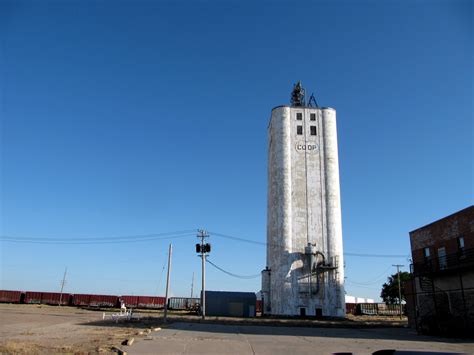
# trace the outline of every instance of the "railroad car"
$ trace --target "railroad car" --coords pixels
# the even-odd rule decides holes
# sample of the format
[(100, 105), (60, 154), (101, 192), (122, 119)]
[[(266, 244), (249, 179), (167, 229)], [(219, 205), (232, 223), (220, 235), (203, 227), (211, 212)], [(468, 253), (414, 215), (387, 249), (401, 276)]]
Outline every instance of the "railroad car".
[(109, 295), (83, 294), (74, 294), (72, 297), (72, 305), (76, 306), (97, 307), (119, 307), (119, 296)]
[(70, 300), (71, 296), (69, 293), (63, 293), (43, 292), (27, 291), (25, 293), (24, 302), (28, 304), (35, 304), (58, 305), (62, 305), (66, 306), (70, 304)]
[(159, 309), (164, 308), (165, 302), (166, 301), (165, 297), (147, 296), (138, 296), (138, 308), (157, 309)]
[(198, 306), (200, 302), (200, 298), (190, 298), (176, 297), (172, 297), (168, 299), (168, 309), (179, 310), (194, 310)]
[(24, 303), (24, 293), (20, 291), (19, 291), (0, 290), (0, 303)]
[(138, 296), (130, 296), (126, 295), (124, 296), (120, 296), (119, 298), (119, 302), (122, 301), (123, 301), (126, 307), (129, 308), (138, 308)]

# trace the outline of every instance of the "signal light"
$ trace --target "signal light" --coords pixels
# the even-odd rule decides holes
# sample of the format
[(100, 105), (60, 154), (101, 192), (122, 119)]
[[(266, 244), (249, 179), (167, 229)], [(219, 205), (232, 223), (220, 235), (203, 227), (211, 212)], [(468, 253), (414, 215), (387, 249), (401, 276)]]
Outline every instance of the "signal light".
[(196, 253), (201, 253), (201, 245), (200, 244), (196, 244)]
[(211, 250), (211, 245), (207, 243), (206, 245), (205, 243), (205, 252), (209, 253)]

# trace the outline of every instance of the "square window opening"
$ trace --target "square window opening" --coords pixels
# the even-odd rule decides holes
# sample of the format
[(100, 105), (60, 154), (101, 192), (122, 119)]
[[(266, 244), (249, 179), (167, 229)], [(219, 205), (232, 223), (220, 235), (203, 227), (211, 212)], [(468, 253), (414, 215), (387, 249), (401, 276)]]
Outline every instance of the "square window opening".
[(317, 132), (316, 130), (316, 126), (310, 126), (310, 134), (314, 136), (316, 136)]
[(296, 113), (296, 119), (298, 120), (302, 120), (302, 113)]
[(316, 114), (315, 113), (311, 113), (310, 116), (310, 120), (312, 121), (316, 121)]
[(302, 135), (303, 133), (303, 126), (299, 125), (297, 127), (297, 135)]

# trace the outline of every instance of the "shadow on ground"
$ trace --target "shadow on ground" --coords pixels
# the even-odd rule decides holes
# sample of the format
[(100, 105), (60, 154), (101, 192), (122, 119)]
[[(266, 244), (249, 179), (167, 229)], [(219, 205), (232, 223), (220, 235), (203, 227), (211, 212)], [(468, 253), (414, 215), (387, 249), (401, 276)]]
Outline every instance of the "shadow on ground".
[(319, 321), (285, 320), (280, 321), (272, 319), (261, 322), (247, 322), (242, 319), (208, 319), (204, 321), (195, 316), (191, 320), (171, 316), (165, 324), (162, 317), (145, 317), (138, 320), (126, 321), (122, 320), (117, 322), (107, 320), (82, 323), (82, 325), (108, 327), (132, 328), (138, 331), (159, 327), (171, 330), (187, 331), (220, 334), (232, 334), (282, 336), (317, 337), (356, 339), (370, 339), (424, 342), (437, 342), (461, 344), (474, 344), (473, 340), (436, 337), (432, 336), (418, 335), (415, 330), (400, 326), (389, 326), (381, 324), (373, 324), (369, 323), (359, 324), (353, 321), (343, 320), (323, 320)]

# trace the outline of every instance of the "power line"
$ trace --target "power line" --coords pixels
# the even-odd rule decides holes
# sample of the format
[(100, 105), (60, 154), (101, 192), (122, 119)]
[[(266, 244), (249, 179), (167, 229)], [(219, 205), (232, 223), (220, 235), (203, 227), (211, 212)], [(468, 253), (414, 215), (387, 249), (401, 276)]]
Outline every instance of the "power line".
[(377, 284), (382, 282), (383, 278), (380, 279), (373, 282), (360, 282), (349, 280), (347, 280), (345, 281), (355, 285), (362, 286), (368, 286)]
[(144, 235), (135, 235), (118, 237), (100, 238), (44, 238), (20, 237), (0, 236), (0, 241), (4, 242), (38, 244), (108, 244), (131, 243), (170, 239), (185, 238), (194, 235), (194, 229), (189, 231), (182, 231)]
[(48, 241), (22, 241), (2, 239), (1, 241), (3, 242), (18, 243), (29, 244), (58, 245), (81, 245), (104, 244), (122, 244), (142, 242), (171, 239), (175, 239), (193, 236), (195, 234), (187, 234), (187, 235), (164, 237), (135, 240), (129, 240), (107, 241), (98, 241), (72, 242), (60, 241), (56, 242)]
[(5, 238), (19, 240), (27, 240), (50, 241), (87, 241), (91, 240), (92, 241), (105, 240), (105, 241), (109, 240), (132, 239), (137, 239), (154, 237), (180, 234), (196, 232), (194, 228), (189, 230), (184, 230), (168, 232), (145, 234), (133, 235), (113, 237), (77, 237), (67, 238), (63, 237), (59, 238), (43, 237), (17, 237), (1, 235), (0, 238)]
[(367, 254), (355, 253), (345, 252), (344, 255), (347, 256), (366, 257), (371, 257), (378, 258), (376, 257), (387, 258), (405, 258), (410, 255), (392, 254)]
[[(283, 245), (277, 244), (271, 244), (257, 241), (241, 237), (238, 237), (224, 234), (215, 232), (208, 232), (213, 235), (224, 238), (254, 244), (265, 246), (273, 246), (280, 247)], [(344, 256), (364, 257), (385, 258), (404, 258), (408, 255), (394, 254), (364, 254), (358, 253), (344, 252)]]
[(267, 246), (267, 243), (263, 242), (259, 242), (254, 240), (247, 239), (245, 238), (232, 236), (214, 232), (209, 232), (210, 234), (228, 239), (231, 239), (248, 243), (250, 243), (265, 246)]
[[(81, 244), (85, 245), (90, 244), (112, 244), (131, 243), (171, 239), (185, 238), (187, 237), (194, 236), (195, 229), (188, 230), (185, 230), (170, 232), (139, 235), (134, 235), (114, 237), (88, 237), (80, 238), (76, 237), (72, 238), (59, 238), (37, 237), (14, 237), (4, 235), (0, 236), (0, 241), (12, 243), (41, 244)], [(275, 244), (270, 244), (246, 238), (234, 236), (216, 232), (209, 232), (213, 235), (224, 238), (242, 242), (265, 246), (272, 246), (281, 247), (281, 245)], [(392, 254), (379, 254), (357, 253), (345, 252), (344, 256), (355, 257), (388, 258), (405, 258), (410, 255)]]
[(386, 273), (390, 270), (392, 266), (390, 266), (381, 273), (375, 277), (370, 279), (367, 281), (360, 282), (356, 281), (348, 281), (354, 284), (363, 285), (372, 285), (380, 282), (384, 279), (386, 278)]
[(374, 290), (381, 290), (381, 288), (370, 287), (368, 286), (364, 286), (353, 284), (349, 281), (345, 281), (349, 283), (349, 286), (353, 287), (362, 288)]
[(217, 269), (224, 273), (233, 277), (239, 278), (242, 279), (251, 279), (256, 278), (261, 276), (260, 274), (254, 275), (250, 275), (246, 276), (242, 275), (238, 275), (225, 270), (213, 263), (208, 259), (206, 259), (207, 262)]

